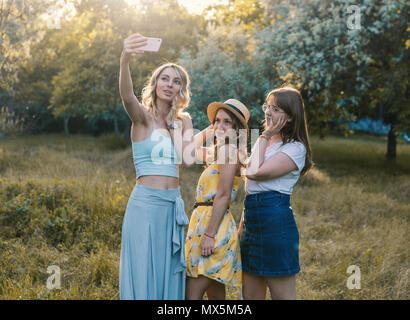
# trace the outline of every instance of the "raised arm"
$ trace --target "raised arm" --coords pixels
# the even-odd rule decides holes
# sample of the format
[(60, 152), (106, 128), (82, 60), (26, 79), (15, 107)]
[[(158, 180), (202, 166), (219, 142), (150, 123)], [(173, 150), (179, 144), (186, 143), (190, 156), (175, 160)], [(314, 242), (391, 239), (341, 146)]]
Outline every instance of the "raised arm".
[(256, 178), (261, 172), (261, 168), (264, 164), (264, 156), (268, 145), (268, 141), (275, 135), (280, 133), (280, 131), (286, 123), (287, 118), (284, 116), (282, 116), (277, 123), (273, 126), (267, 129), (263, 132), (261, 136), (256, 143), (249, 160), (248, 167), (246, 171), (246, 177), (250, 179), (256, 180)]
[(138, 34), (133, 34), (124, 40), (124, 45), (120, 60), (119, 89), (123, 105), (129, 117), (134, 124), (138, 124), (148, 125), (148, 113), (141, 103), (138, 100), (134, 93), (129, 63), (131, 56), (145, 52), (137, 49), (146, 44), (146, 38)]
[(259, 167), (255, 173), (251, 174), (245, 174), (248, 179), (260, 181), (269, 180), (280, 177), (294, 170), (298, 169), (294, 161), (286, 154), (282, 152), (280, 152), (265, 162)]

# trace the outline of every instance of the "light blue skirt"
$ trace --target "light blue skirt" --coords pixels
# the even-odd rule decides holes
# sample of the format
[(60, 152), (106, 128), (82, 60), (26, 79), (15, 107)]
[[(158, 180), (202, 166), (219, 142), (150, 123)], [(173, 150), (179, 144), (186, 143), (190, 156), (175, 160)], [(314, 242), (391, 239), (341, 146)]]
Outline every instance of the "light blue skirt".
[(180, 189), (163, 190), (136, 185), (129, 199), (123, 221), (119, 277), (120, 300), (185, 300), (185, 272), (186, 268), (184, 248), (184, 226), (189, 222), (184, 209), (184, 203), (180, 193)]

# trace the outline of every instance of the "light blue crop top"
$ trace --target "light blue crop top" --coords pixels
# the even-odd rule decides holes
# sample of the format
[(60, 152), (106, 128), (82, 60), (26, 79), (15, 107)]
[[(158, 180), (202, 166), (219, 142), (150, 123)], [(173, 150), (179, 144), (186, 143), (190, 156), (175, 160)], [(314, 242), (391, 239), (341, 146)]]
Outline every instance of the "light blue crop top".
[(157, 175), (175, 177), (179, 178), (176, 164), (178, 160), (178, 156), (175, 149), (172, 139), (161, 134), (153, 125), (152, 132), (148, 138), (139, 142), (133, 142), (131, 138), (132, 144), (133, 160), (136, 171), (137, 180), (140, 176), (153, 175)]

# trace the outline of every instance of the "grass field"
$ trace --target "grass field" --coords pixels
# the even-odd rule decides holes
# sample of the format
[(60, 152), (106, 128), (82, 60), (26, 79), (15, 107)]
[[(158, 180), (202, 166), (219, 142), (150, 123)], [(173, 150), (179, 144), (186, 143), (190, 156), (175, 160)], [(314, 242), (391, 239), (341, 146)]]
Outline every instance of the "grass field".
[[(111, 135), (96, 137), (77, 135), (67, 137), (60, 135), (41, 135), (0, 140), (0, 299), (118, 299), (118, 274), (122, 220), (124, 211), (135, 181), (135, 175), (130, 147)], [(337, 137), (330, 137), (324, 140), (312, 138), (313, 157), (316, 165), (309, 175), (301, 179), (295, 187), (291, 202), (300, 232), (300, 262), (302, 271), (297, 277), (297, 299), (409, 299), (410, 261), (409, 233), (410, 229), (410, 145), (400, 141), (397, 149), (398, 158), (395, 164), (385, 162), (386, 139), (366, 136), (353, 136), (348, 139)], [(194, 192), (202, 167), (198, 165), (191, 169), (181, 169), (181, 187), (188, 218), (194, 201)], [(47, 289), (47, 267), (55, 264), (61, 269), (61, 289)], [(361, 289), (348, 289), (346, 285), (349, 276), (347, 269), (351, 264), (360, 267)], [(231, 209), (236, 219), (240, 219), (244, 195), (243, 189)], [(239, 290), (228, 290), (228, 299), (240, 299)]]

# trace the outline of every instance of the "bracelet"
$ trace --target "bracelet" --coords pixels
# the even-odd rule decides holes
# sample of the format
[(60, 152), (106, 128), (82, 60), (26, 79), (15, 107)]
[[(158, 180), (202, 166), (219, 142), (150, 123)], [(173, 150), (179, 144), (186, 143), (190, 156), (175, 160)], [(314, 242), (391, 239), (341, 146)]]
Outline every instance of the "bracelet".
[(208, 238), (215, 239), (215, 236), (211, 236), (206, 233), (204, 235), (208, 237)]

